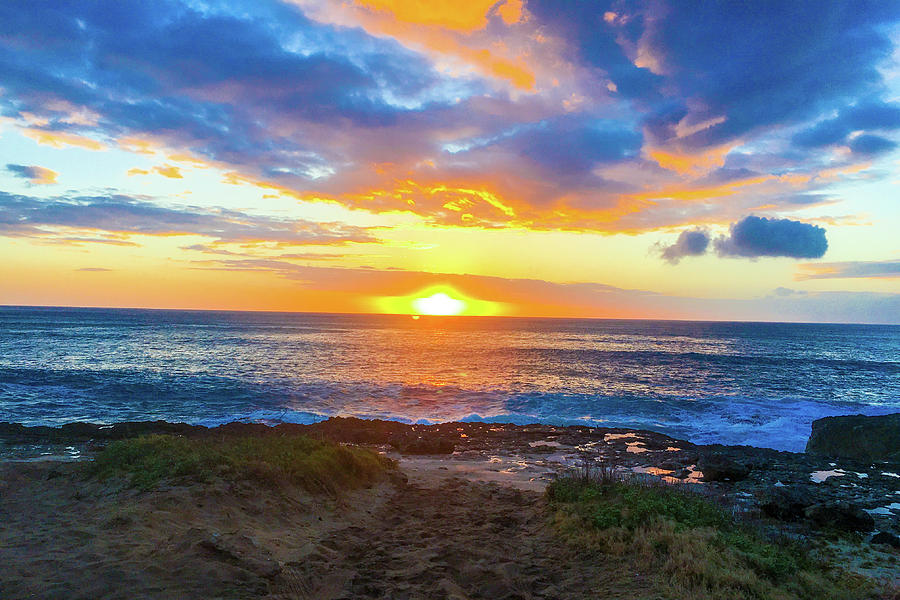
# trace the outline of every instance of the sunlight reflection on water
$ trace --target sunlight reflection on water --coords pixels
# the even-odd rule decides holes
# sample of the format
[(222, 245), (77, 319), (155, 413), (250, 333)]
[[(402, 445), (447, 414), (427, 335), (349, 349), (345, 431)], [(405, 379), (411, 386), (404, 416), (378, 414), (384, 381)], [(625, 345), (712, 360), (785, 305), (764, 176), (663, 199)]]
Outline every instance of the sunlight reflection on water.
[(900, 328), (856, 326), (426, 317), (414, 321), (408, 317), (70, 309), (0, 309), (0, 409), (4, 419), (24, 423), (60, 423), (77, 419), (102, 422), (159, 418), (213, 424), (234, 420), (311, 422), (334, 414), (413, 421), (489, 420), (650, 428), (698, 442), (744, 443), (794, 450), (803, 449), (812, 419), (831, 414), (881, 414), (898, 410), (900, 391)]

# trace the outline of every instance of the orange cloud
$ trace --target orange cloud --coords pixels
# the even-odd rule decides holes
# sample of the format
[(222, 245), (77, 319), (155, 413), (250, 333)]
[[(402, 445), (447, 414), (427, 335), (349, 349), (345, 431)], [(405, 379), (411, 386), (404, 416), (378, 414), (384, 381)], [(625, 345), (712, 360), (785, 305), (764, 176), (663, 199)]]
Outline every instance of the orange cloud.
[(56, 183), (59, 173), (48, 168), (37, 166), (27, 167), (27, 175), (30, 176), (29, 183), (36, 185), (49, 184)]
[(181, 173), (180, 168), (175, 166), (169, 165), (162, 166), (158, 166), (153, 169), (155, 172), (165, 177), (175, 179), (183, 179), (183, 175)]
[[(470, 0), (462, 3), (457, 0), (433, 0), (426, 2), (412, 0), (355, 0), (357, 5), (377, 11), (391, 14), (398, 21), (411, 24), (435, 26), (447, 29), (468, 32), (484, 28), (487, 24), (487, 15), (496, 4), (497, 0)], [(515, 23), (520, 19), (522, 10), (521, 0), (505, 2), (499, 7), (498, 13), (506, 23)]]
[(682, 175), (699, 176), (712, 170), (723, 166), (728, 153), (740, 143), (736, 142), (716, 147), (699, 153), (680, 153), (676, 151), (667, 151), (655, 148), (646, 148), (646, 154), (661, 167)]
[(135, 137), (124, 137), (117, 140), (118, 145), (125, 150), (132, 152), (143, 154), (155, 154), (157, 149), (161, 146), (161, 144), (153, 140)]
[[(321, 22), (350, 26), (360, 26), (372, 35), (393, 38), (405, 45), (428, 52), (438, 59), (452, 59), (443, 67), (452, 70), (454, 62), (460, 62), (490, 77), (507, 81), (519, 89), (533, 91), (536, 79), (533, 69), (528, 64), (524, 56), (503, 56), (504, 46), (496, 44), (495, 38), (483, 38), (472, 35), (487, 25), (489, 16), (497, 3), (489, 0), (478, 0), (463, 3), (446, 0), (425, 3), (399, 0), (360, 0), (355, 3), (342, 2), (327, 4), (310, 3), (304, 0), (292, 0), (304, 8), (307, 15)], [(521, 0), (509, 0), (496, 8), (501, 20), (508, 25), (518, 22), (523, 16)]]
[(106, 149), (105, 145), (93, 139), (63, 132), (53, 132), (31, 128), (24, 128), (21, 133), (41, 144), (48, 145), (57, 148), (62, 148), (66, 146), (74, 146), (97, 151)]

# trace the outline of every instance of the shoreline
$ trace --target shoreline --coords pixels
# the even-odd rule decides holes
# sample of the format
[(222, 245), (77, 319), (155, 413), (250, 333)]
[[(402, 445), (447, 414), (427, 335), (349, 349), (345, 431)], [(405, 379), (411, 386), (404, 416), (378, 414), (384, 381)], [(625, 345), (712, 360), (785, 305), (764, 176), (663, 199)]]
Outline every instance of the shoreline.
[[(539, 584), (545, 598), (586, 598), (599, 589), (620, 598), (650, 591), (659, 576), (633, 557), (583, 552), (560, 539), (545, 490), (554, 480), (590, 469), (612, 469), (624, 480), (698, 493), (773, 539), (782, 536), (810, 545), (831, 564), (893, 590), (900, 586), (899, 551), (873, 537), (900, 535), (900, 463), (867, 463), (744, 446), (698, 445), (655, 432), (629, 429), (483, 423), (407, 424), (336, 417), (312, 425), (229, 424), (211, 428), (159, 421), (32, 428), (0, 422), (0, 503), (4, 531), (14, 558), (8, 581), (17, 590), (38, 590), (47, 598), (127, 597), (108, 592), (127, 578), (129, 597), (163, 598), (175, 589), (184, 598), (204, 598), (210, 589), (223, 590), (215, 597), (324, 598), (414, 597), (476, 598), (470, 590), (490, 590), (500, 597), (518, 598), (517, 592)], [(121, 480), (86, 479), (83, 465), (110, 443), (148, 434), (165, 434), (220, 444), (252, 438), (291, 438), (299, 436), (371, 449), (394, 460), (395, 468), (382, 482), (337, 496), (321, 497), (290, 487), (273, 489), (244, 482), (171, 480), (145, 492), (130, 488)], [(792, 504), (799, 501), (820, 512), (806, 517)], [(55, 448), (57, 461), (33, 454)], [(830, 522), (816, 520), (824, 510)]]
[(73, 461), (87, 460), (111, 441), (149, 434), (168, 434), (188, 437), (298, 435), (370, 447), (431, 478), (460, 476), (473, 481), (490, 481), (538, 491), (559, 476), (588, 465), (610, 467), (623, 473), (672, 484), (701, 485), (709, 492), (724, 497), (739, 510), (753, 514), (778, 510), (769, 506), (773, 493), (789, 491), (817, 502), (846, 502), (872, 516), (878, 530), (900, 534), (900, 462), (869, 462), (748, 446), (700, 445), (649, 430), (582, 426), (524, 425), (477, 422), (451, 422), (425, 425), (347, 417), (334, 417), (312, 424), (290, 424), (230, 423), (213, 427), (161, 421), (127, 422), (105, 425), (77, 422), (55, 427), (0, 423), (0, 462)]

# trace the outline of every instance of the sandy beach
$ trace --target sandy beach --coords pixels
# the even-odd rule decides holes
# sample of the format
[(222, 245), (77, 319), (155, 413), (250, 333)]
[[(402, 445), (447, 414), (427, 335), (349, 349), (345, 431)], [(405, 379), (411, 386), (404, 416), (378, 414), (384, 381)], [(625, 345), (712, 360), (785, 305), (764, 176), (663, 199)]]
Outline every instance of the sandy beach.
[(545, 501), (541, 492), (439, 475), (434, 467), (417, 464), (413, 483), (398, 474), (379, 484), (338, 499), (315, 497), (296, 489), (264, 490), (218, 484), (166, 487), (147, 494), (82, 480), (77, 464), (41, 462), (3, 466), (0, 534), (4, 542), (3, 598), (309, 598), (555, 598), (638, 597), (652, 589), (640, 567), (631, 561), (579, 554), (554, 535), (545, 515)]
[[(422, 427), (339, 419), (312, 427), (335, 436), (383, 438), (386, 432), (404, 436), (396, 445), (417, 443), (420, 454), (405, 453), (386, 443), (367, 445), (394, 460), (396, 465), (369, 486), (330, 494), (312, 493), (295, 485), (262, 486), (246, 481), (165, 481), (148, 490), (137, 489), (120, 477), (101, 481), (85, 474), (86, 459), (95, 451), (85, 448), (80, 460), (70, 460), (74, 445), (66, 453), (8, 460), (0, 465), (0, 525), (4, 567), (3, 598), (451, 598), (676, 598), (665, 594), (658, 563), (637, 551), (612, 554), (572, 544), (559, 534), (545, 490), (549, 483), (591, 461), (612, 464), (633, 478), (673, 482), (750, 515), (759, 515), (746, 490), (770, 486), (769, 478), (809, 477), (827, 463), (807, 456), (731, 447), (731, 456), (767, 458), (769, 469), (758, 467), (742, 482), (705, 480), (696, 465), (709, 449), (648, 432), (462, 424)], [(898, 588), (898, 550), (866, 542), (854, 533), (856, 544), (831, 543), (835, 557), (854, 572), (871, 578), (886, 590)], [(900, 483), (895, 476), (876, 477), (876, 469), (858, 481), (868, 480), (873, 498), (897, 493), (882, 486)], [(845, 475), (832, 476), (812, 485), (824, 498), (846, 489), (833, 483)], [(441, 454), (428, 453), (426, 441), (437, 447), (451, 430), (460, 444)], [(207, 436), (242, 436), (261, 427), (233, 425)], [(871, 510), (882, 530), (895, 526), (897, 518), (893, 512)], [(810, 524), (782, 523), (776, 526), (803, 536), (811, 535)]]

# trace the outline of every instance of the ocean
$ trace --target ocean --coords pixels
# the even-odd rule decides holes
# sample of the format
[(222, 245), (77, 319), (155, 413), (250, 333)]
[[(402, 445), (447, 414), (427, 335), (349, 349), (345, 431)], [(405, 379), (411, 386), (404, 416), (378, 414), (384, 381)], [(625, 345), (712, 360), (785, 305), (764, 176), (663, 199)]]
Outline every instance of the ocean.
[(460, 317), (401, 316), (24, 307), (0, 307), (0, 421), (49, 426), (78, 420), (99, 423), (160, 419), (212, 426), (232, 421), (308, 423), (338, 415), (425, 423), (459, 421), (567, 424), (651, 429), (697, 443), (743, 444), (802, 452), (814, 418), (844, 414), (877, 415), (900, 411), (900, 326), (809, 324)]

